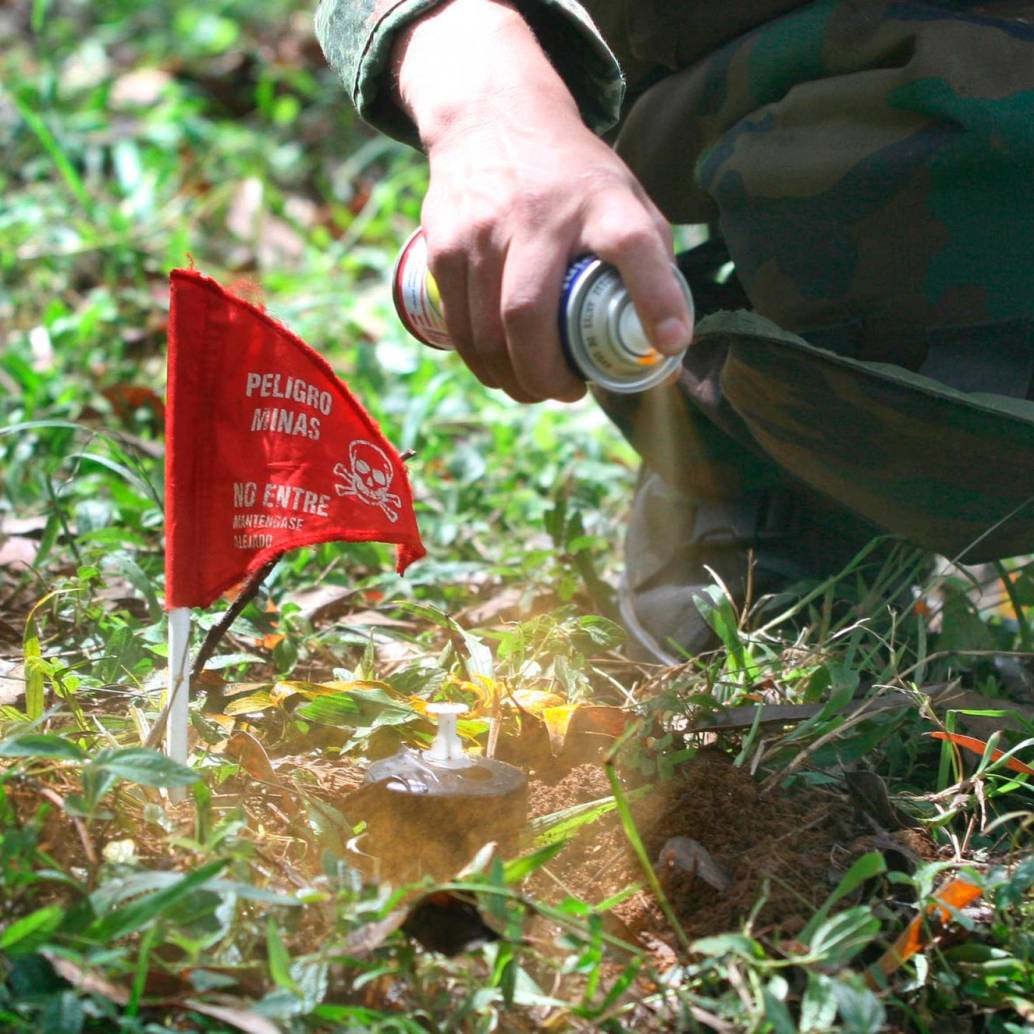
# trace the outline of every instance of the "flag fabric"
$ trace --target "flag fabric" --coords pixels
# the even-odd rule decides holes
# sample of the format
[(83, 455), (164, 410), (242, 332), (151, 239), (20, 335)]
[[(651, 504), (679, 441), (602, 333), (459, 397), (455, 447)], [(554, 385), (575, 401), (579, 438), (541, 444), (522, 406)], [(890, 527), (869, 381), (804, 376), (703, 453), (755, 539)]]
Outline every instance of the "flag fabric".
[(166, 435), (166, 608), (203, 607), (285, 550), (334, 540), (387, 542), (396, 544), (398, 573), (424, 554), (404, 464), (375, 424), (323, 358), (266, 313), (193, 270), (176, 269), (171, 274)]

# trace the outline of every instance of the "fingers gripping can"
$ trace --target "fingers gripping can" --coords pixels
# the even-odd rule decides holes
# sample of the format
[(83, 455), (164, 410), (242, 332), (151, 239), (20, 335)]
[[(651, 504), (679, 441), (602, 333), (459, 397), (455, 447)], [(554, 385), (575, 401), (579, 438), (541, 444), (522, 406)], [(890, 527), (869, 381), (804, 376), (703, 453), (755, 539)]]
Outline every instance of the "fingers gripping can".
[[(589, 254), (575, 260), (568, 269), (562, 287), (559, 317), (560, 337), (568, 363), (584, 379), (616, 393), (637, 393), (667, 381), (680, 367), (683, 353), (667, 356), (655, 350), (648, 339), (616, 268)], [(420, 228), (408, 239), (396, 263), (393, 279), (393, 298), (398, 315), (409, 333), (427, 345), (444, 350), (453, 350), (443, 314), (438, 288), (428, 266), (426, 241)], [(675, 266), (671, 268), (683, 291), (691, 319), (695, 312), (689, 286)]]

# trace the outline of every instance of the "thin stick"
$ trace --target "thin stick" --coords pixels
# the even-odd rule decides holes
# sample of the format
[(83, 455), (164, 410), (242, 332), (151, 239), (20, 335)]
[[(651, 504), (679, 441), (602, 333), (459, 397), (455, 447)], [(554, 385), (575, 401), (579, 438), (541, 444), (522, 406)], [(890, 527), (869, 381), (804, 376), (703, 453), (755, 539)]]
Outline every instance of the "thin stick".
[(202, 674), (205, 665), (215, 651), (226, 632), (246, 606), (257, 594), (263, 582), (281, 557), (277, 556), (255, 572), (244, 585), (219, 622), (210, 629), (199, 651), (190, 676), (196, 680)]
[[(187, 736), (190, 677), (189, 670), (189, 652), (191, 621), (191, 608), (181, 607), (170, 611), (168, 617), (168, 699), (157, 726), (168, 726), (158, 732), (159, 737), (164, 731), (166, 752), (170, 758), (182, 764), (186, 763), (188, 752)], [(183, 790), (179, 788), (170, 789), (170, 800), (177, 801), (183, 799)]]
[(793, 759), (785, 769), (774, 772), (763, 781), (759, 789), (759, 796), (764, 797), (783, 779), (797, 771), (815, 751), (859, 723), (869, 718), (881, 708), (873, 704), (881, 698), (876, 697), (867, 699), (840, 724), (801, 750)]

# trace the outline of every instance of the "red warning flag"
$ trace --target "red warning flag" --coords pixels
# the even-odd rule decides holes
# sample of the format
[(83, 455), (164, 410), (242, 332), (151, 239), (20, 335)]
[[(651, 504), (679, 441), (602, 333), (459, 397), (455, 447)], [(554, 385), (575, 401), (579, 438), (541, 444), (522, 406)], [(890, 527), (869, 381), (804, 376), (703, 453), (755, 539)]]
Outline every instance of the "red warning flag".
[(320, 355), (266, 314), (195, 271), (179, 269), (171, 273), (166, 436), (166, 608), (202, 607), (285, 550), (333, 540), (395, 542), (398, 573), (424, 554), (404, 465), (372, 420)]

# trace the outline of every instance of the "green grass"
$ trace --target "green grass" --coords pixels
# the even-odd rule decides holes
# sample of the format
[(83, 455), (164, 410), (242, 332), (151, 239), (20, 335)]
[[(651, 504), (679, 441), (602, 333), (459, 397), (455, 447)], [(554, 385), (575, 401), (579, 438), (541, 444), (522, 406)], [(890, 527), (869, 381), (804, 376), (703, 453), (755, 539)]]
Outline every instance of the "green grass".
[[(0, 1029), (14, 1031), (355, 1030), (702, 1029), (773, 1031), (979, 1030), (1015, 1034), (1034, 1026), (1034, 867), (1030, 778), (927, 736), (941, 724), (1031, 760), (1030, 565), (1012, 562), (1012, 592), (978, 600), (963, 572), (927, 578), (919, 608), (900, 605), (921, 564), (903, 545), (880, 567), (866, 561), (798, 597), (790, 611), (740, 614), (715, 586), (710, 617), (723, 649), (673, 672), (635, 668), (614, 652), (620, 634), (605, 617), (635, 458), (591, 406), (518, 408), (479, 388), (458, 362), (411, 343), (394, 319), (386, 280), (399, 245), (417, 222), (427, 173), (417, 155), (362, 128), (313, 47), (307, 13), (285, 3), (147, 4), (112, 0), (83, 6), (36, 0), (4, 7), (0, 83), (0, 550), (0, 604)], [(557, 835), (590, 835), (617, 814), (644, 853), (634, 817), (642, 792), (534, 824), (523, 861), (486, 858), (456, 881), (507, 938), (448, 960), (400, 931), (401, 889), (363, 879), (349, 861), (355, 821), (320, 781), (354, 762), (430, 736), (419, 702), (437, 694), (482, 704), (463, 731), (483, 743), (493, 700), (538, 689), (570, 702), (620, 705), (643, 724), (616, 757), (615, 787), (668, 783), (703, 742), (686, 725), (694, 715), (777, 702), (803, 708), (784, 722), (728, 725), (713, 744), (763, 784), (857, 801), (877, 773), (896, 807), (942, 851), (942, 859), (891, 871), (876, 848), (830, 871), (825, 904), (785, 937), (751, 920), (692, 943), (669, 965), (606, 928), (603, 910), (573, 896), (552, 904), (530, 890), (536, 875), (551, 871)], [(428, 558), (399, 580), (386, 547), (329, 545), (288, 555), (221, 645), (191, 713), (198, 744), (186, 771), (146, 747), (160, 712), (165, 650), (162, 610), (162, 425), (167, 272), (189, 260), (224, 282), (258, 282), (270, 310), (326, 355), (400, 449), (417, 449), (411, 468)], [(961, 868), (983, 897), (884, 981), (872, 967), (937, 889)], [(304, 596), (318, 586), (339, 597), (333, 614), (311, 617)], [(929, 693), (948, 683), (966, 692), (946, 708), (930, 708)], [(861, 713), (858, 698), (899, 694), (897, 707)], [(536, 916), (550, 937), (521, 939)], [(258, 740), (257, 751), (228, 738), (244, 730)], [(218, 606), (197, 618), (200, 631), (218, 619)], [(187, 802), (170, 804), (171, 787), (186, 787)]]

